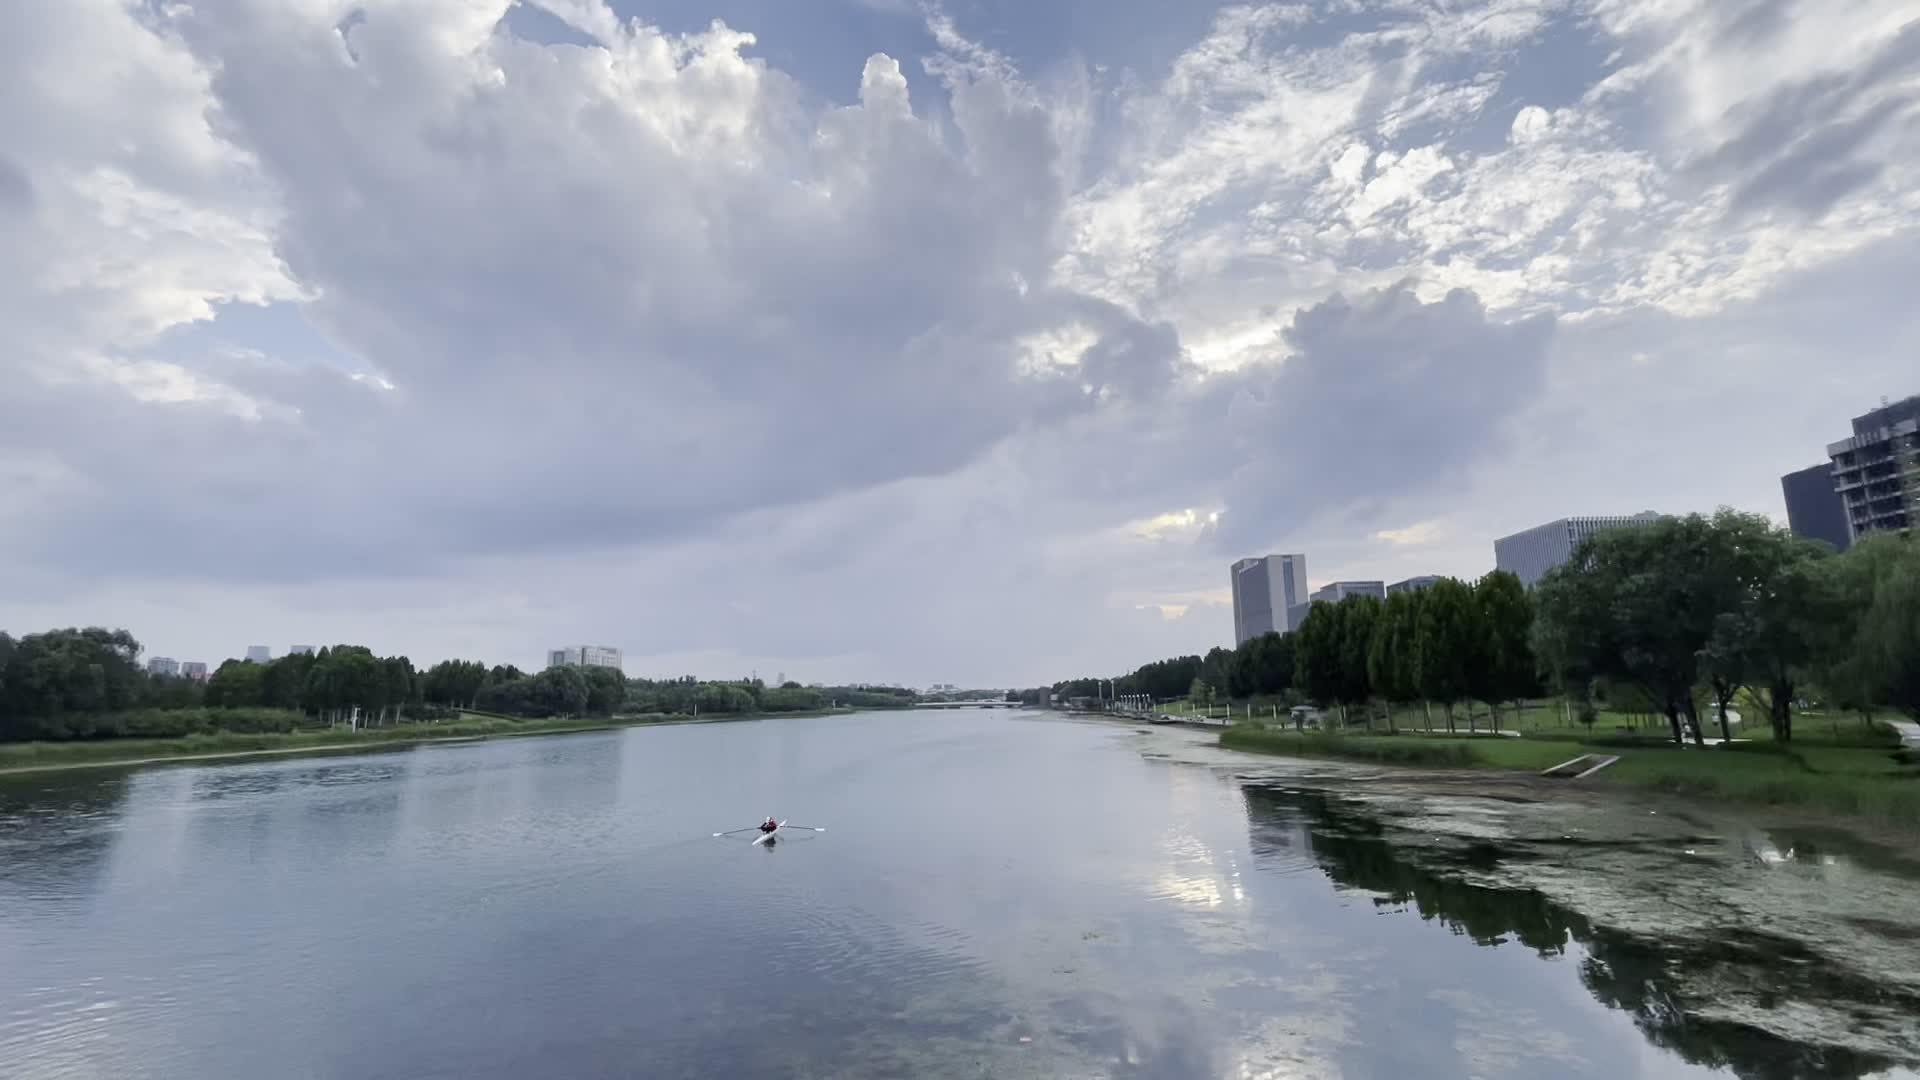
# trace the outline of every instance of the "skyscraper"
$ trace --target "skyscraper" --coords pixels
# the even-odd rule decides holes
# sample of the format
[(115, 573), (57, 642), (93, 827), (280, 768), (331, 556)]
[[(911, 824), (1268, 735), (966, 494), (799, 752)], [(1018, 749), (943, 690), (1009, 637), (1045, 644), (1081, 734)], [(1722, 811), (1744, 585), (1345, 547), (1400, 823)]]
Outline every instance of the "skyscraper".
[(1920, 515), (1920, 394), (1865, 413), (1852, 421), (1853, 436), (1827, 446), (1832, 465), (1833, 486), (1843, 505), (1851, 541), (1874, 531), (1906, 531)]
[(1833, 468), (1830, 460), (1786, 475), (1781, 480), (1790, 529), (1795, 536), (1824, 541), (1839, 551), (1845, 551), (1852, 543), (1846, 507), (1835, 487)]
[(1648, 510), (1632, 516), (1570, 517), (1555, 520), (1494, 541), (1496, 568), (1514, 573), (1526, 587), (1533, 587), (1551, 570), (1567, 562), (1575, 548), (1588, 537), (1617, 528), (1642, 526), (1659, 520), (1663, 516)]
[(177, 677), (180, 673), (180, 665), (176, 660), (166, 657), (155, 656), (148, 660), (147, 669), (150, 674), (163, 677)]
[(263, 645), (252, 645), (247, 648), (245, 656), (246, 661), (250, 663), (268, 663), (272, 659), (270, 647)]
[(1233, 601), (1236, 645), (1269, 632), (1287, 632), (1295, 627), (1291, 619), (1292, 609), (1306, 602), (1307, 584), (1304, 554), (1284, 554), (1238, 560), (1230, 569)]

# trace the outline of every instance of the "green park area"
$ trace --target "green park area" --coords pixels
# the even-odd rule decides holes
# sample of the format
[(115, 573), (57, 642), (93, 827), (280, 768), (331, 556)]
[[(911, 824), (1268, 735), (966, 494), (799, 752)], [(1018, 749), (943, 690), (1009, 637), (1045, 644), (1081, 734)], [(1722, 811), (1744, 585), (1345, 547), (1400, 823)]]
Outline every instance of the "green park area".
[(1920, 831), (1920, 749), (1902, 742), (1920, 715), (1920, 541), (1901, 535), (1872, 536), (1843, 554), (1794, 537), (1756, 516), (1722, 510), (1592, 537), (1532, 590), (1500, 571), (1472, 583), (1443, 578), (1423, 590), (1313, 605), (1300, 627), (1199, 655), (1160, 661), (1113, 680), (1071, 680), (1053, 689), (1070, 703), (1149, 702), (1152, 714), (1222, 723), (1221, 744), (1235, 749), (1416, 767), (1541, 772), (1587, 753), (1619, 760), (1574, 783), (1598, 787), (1641, 787), (1705, 798), (1797, 806)]

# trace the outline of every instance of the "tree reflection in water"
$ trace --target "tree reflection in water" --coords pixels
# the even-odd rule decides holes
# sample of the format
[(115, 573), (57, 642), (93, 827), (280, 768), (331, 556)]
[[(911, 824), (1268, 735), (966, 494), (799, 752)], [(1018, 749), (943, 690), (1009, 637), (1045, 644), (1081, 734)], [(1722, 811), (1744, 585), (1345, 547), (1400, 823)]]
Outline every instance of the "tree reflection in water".
[(1468, 882), (1497, 869), (1505, 854), (1498, 846), (1482, 842), (1460, 849), (1397, 846), (1379, 820), (1353, 804), (1321, 793), (1245, 787), (1255, 860), (1304, 845), (1335, 886), (1370, 892), (1379, 906), (1409, 906), (1422, 920), (1438, 922), (1483, 946), (1516, 941), (1546, 956), (1563, 955), (1571, 942), (1581, 949), (1580, 981), (1599, 1002), (1629, 1014), (1648, 1041), (1695, 1064), (1724, 1068), (1751, 1080), (1786, 1080), (1812, 1076), (1858, 1078), (1915, 1062), (1793, 1040), (1752, 1025), (1710, 1016), (1714, 988), (1732, 989), (1763, 1008), (1816, 1001), (1840, 1016), (1866, 1010), (1920, 1016), (1920, 1001), (1835, 967), (1798, 942), (1758, 933), (1724, 933), (1708, 941), (1694, 937), (1651, 938), (1593, 924), (1580, 913), (1532, 888), (1501, 888)]

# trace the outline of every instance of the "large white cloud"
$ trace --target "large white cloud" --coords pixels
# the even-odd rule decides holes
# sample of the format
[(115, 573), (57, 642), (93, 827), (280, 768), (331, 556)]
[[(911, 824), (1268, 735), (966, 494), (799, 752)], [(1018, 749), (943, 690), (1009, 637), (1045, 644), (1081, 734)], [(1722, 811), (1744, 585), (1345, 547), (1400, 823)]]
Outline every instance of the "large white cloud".
[[(1900, 306), (1852, 285), (1920, 216), (1916, 25), (1905, 5), (1536, 0), (1231, 6), (1165, 68), (1115, 71), (1097, 55), (1018, 63), (977, 43), (1020, 33), (932, 10), (917, 54), (877, 52), (826, 87), (764, 60), (751, 26), (673, 35), (594, 0), (540, 0), (568, 31), (522, 38), (508, 0), (202, 0), (190, 6), (81, 0), (11, 7), (0, 23), (0, 503), (0, 622), (126, 621), (171, 652), (238, 650), (240, 637), (392, 636), (387, 647), (529, 659), (541, 640), (591, 633), (671, 664), (808, 663), (850, 676), (1033, 678), (1218, 642), (1221, 564), (1246, 550), (1313, 545), (1315, 571), (1479, 570), (1493, 530), (1570, 511), (1563, 476), (1613, 476), (1581, 457), (1624, 452), (1640, 400), (1676, 386), (1716, 385), (1726, 397), (1669, 432), (1674, 448), (1720, 446), (1719, 417), (1797, 417), (1793, 402), (1741, 375), (1789, 376), (1826, 323), (1860, 335), (1822, 385), (1835, 429), (1854, 399), (1894, 392)], [(1782, 291), (1836, 295), (1785, 336), (1763, 316)], [(1701, 490), (1650, 474), (1634, 509)], [(369, 605), (388, 611), (376, 632), (351, 630)], [(1677, 359), (1679, 341), (1702, 342), (1713, 358)], [(1149, 29), (1154, 7), (1114, 9)]]

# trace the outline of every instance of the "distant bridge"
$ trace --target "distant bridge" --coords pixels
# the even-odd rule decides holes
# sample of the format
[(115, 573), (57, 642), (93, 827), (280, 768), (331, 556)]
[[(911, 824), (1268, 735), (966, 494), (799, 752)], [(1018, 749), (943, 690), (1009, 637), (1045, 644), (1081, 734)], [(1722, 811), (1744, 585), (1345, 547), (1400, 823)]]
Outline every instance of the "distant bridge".
[(984, 699), (980, 700), (956, 701), (930, 701), (916, 702), (913, 707), (927, 709), (952, 709), (975, 708), (998, 709), (1013, 709), (1022, 707), (1021, 703), (1008, 701), (1001, 699)]

